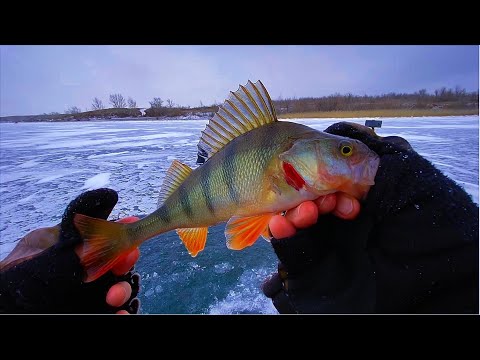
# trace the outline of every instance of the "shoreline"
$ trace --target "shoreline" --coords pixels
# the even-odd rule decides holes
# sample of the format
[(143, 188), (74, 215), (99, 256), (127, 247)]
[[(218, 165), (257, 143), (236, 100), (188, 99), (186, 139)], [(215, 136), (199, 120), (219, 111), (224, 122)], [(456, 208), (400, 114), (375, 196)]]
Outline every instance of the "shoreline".
[(390, 109), (368, 110), (363, 110), (351, 111), (345, 110), (341, 111), (321, 112), (315, 112), (293, 113), (277, 115), (280, 118), (288, 119), (295, 118), (379, 118), (386, 117), (390, 118), (405, 117), (432, 117), (455, 116), (466, 116), (479, 115), (479, 108), (475, 109), (451, 109), (447, 110), (441, 109)]
[[(438, 117), (461, 116), (479, 116), (479, 109), (460, 109), (440, 110), (420, 109), (416, 110), (400, 109), (388, 109), (386, 110), (379, 110), (341, 111), (319, 112), (291, 113), (285, 114), (277, 114), (278, 120), (299, 119), (333, 119), (337, 118), (366, 119), (414, 117)], [(23, 123), (46, 122), (54, 123), (69, 122), (73, 122), (128, 121), (179, 121), (186, 120), (190, 121), (201, 120), (209, 120), (211, 116), (192, 114), (191, 116), (155, 117), (96, 117), (80, 119), (74, 119), (70, 118), (64, 119), (39, 119), (34, 116), (24, 116), (24, 120), (15, 119), (15, 116), (0, 118), (0, 123)], [(22, 116), (17, 117), (22, 118)]]

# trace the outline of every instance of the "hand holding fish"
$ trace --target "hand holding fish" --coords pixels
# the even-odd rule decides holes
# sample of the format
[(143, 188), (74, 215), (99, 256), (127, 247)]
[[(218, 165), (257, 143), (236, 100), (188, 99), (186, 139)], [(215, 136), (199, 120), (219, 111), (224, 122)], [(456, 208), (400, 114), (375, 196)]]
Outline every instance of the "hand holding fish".
[[(15, 313), (137, 313), (139, 308), (139, 301), (136, 297), (139, 290), (139, 274), (133, 273), (132, 269), (139, 256), (139, 250), (135, 249), (120, 260), (112, 270), (96, 281), (88, 284), (82, 282), (82, 269), (76, 252), (81, 250), (81, 240), (71, 221), (75, 213), (81, 213), (100, 218), (107, 218), (117, 201), (117, 193), (109, 189), (99, 189), (83, 193), (70, 203), (64, 213), (61, 223), (55, 226), (37, 229), (29, 233), (19, 241), (13, 250), (0, 264), (0, 312)], [(129, 217), (118, 221), (122, 223), (131, 223), (137, 221), (137, 217)], [(77, 243), (80, 247), (75, 250)]]
[(323, 203), (313, 205), (305, 203), (283, 218), (277, 217), (270, 221), (271, 243), (279, 260), (278, 271), (264, 282), (263, 291), (280, 313), (335, 314), (360, 313), (478, 313), (478, 238), (478, 207), (464, 189), (439, 171), (427, 160), (413, 150), (407, 140), (397, 136), (380, 137), (367, 127), (353, 123), (339, 122), (327, 128), (327, 132), (360, 140), (380, 156), (380, 163), (375, 178), (375, 185), (371, 187), (366, 198), (359, 203), (354, 200), (344, 208), (351, 209), (350, 216), (341, 216), (338, 207), (344, 201), (339, 199), (343, 194), (337, 193), (336, 206), (330, 194), (322, 198)]
[[(134, 299), (139, 291), (139, 275), (135, 273), (134, 284), (124, 280), (116, 283), (110, 287), (106, 295), (106, 303), (112, 307), (116, 308), (120, 308), (126, 304), (129, 300)], [(112, 268), (112, 273), (116, 276), (124, 276), (128, 274), (134, 266), (140, 255), (138, 247), (126, 255), (123, 259)], [(137, 313), (139, 309), (139, 300), (137, 299), (132, 303), (130, 303), (128, 310), (124, 309), (118, 310), (115, 312), (118, 314), (129, 314)], [(119, 223), (132, 223), (140, 219), (137, 217), (132, 216), (118, 220)], [(81, 250), (81, 246), (76, 249), (77, 255)], [(131, 288), (133, 284), (134, 289)]]
[(307, 228), (313, 225), (317, 222), (319, 216), (329, 213), (331, 213), (342, 219), (353, 219), (360, 213), (360, 203), (356, 198), (344, 193), (340, 192), (323, 196), (313, 201), (307, 201), (292, 209), (286, 212), (285, 216), (277, 215), (270, 220), (269, 227), (270, 233), (277, 239), (287, 238), (295, 235), (297, 229)]

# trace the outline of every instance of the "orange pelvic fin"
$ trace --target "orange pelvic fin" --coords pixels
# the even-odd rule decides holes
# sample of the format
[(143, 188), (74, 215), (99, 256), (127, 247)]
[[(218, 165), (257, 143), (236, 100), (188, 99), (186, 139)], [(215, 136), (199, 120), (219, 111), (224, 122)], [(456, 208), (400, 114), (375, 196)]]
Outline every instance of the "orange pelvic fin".
[(83, 240), (82, 249), (79, 254), (81, 264), (86, 272), (84, 282), (90, 282), (95, 280), (107, 272), (116, 264), (132, 249), (125, 247), (125, 224), (117, 223), (80, 214), (76, 214), (74, 218), (74, 223), (80, 233)]
[(228, 222), (225, 231), (225, 235), (227, 239), (227, 248), (234, 250), (240, 250), (248, 246), (251, 246), (262, 235), (267, 235), (268, 223), (274, 214), (270, 213), (256, 216), (244, 217), (232, 217)]
[(182, 241), (186, 247), (189, 253), (192, 257), (196, 257), (198, 253), (204, 249), (206, 242), (208, 231), (208, 227), (202, 227), (198, 228), (188, 228), (176, 229), (176, 231)]

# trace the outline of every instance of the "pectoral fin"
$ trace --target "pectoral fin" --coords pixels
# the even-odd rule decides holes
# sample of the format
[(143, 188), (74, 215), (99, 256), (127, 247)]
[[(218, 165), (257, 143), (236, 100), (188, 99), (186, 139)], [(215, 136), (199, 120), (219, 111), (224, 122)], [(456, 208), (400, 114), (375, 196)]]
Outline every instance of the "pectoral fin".
[(208, 227), (203, 227), (199, 228), (187, 228), (177, 229), (176, 231), (182, 241), (186, 247), (190, 255), (193, 257), (197, 256), (198, 253), (204, 249), (206, 242), (208, 231)]
[(235, 250), (240, 250), (248, 246), (251, 246), (261, 235), (265, 235), (270, 219), (275, 215), (270, 213), (256, 216), (246, 217), (232, 217), (228, 222), (225, 230), (225, 234), (227, 241), (227, 248)]

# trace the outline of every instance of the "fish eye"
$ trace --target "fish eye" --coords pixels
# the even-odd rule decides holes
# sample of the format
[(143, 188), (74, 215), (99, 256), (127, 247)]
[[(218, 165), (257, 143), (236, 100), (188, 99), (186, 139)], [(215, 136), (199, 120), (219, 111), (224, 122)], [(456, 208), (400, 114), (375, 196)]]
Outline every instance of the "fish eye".
[(343, 156), (348, 157), (352, 155), (353, 151), (353, 147), (350, 145), (346, 144), (342, 144), (340, 147), (340, 151)]

